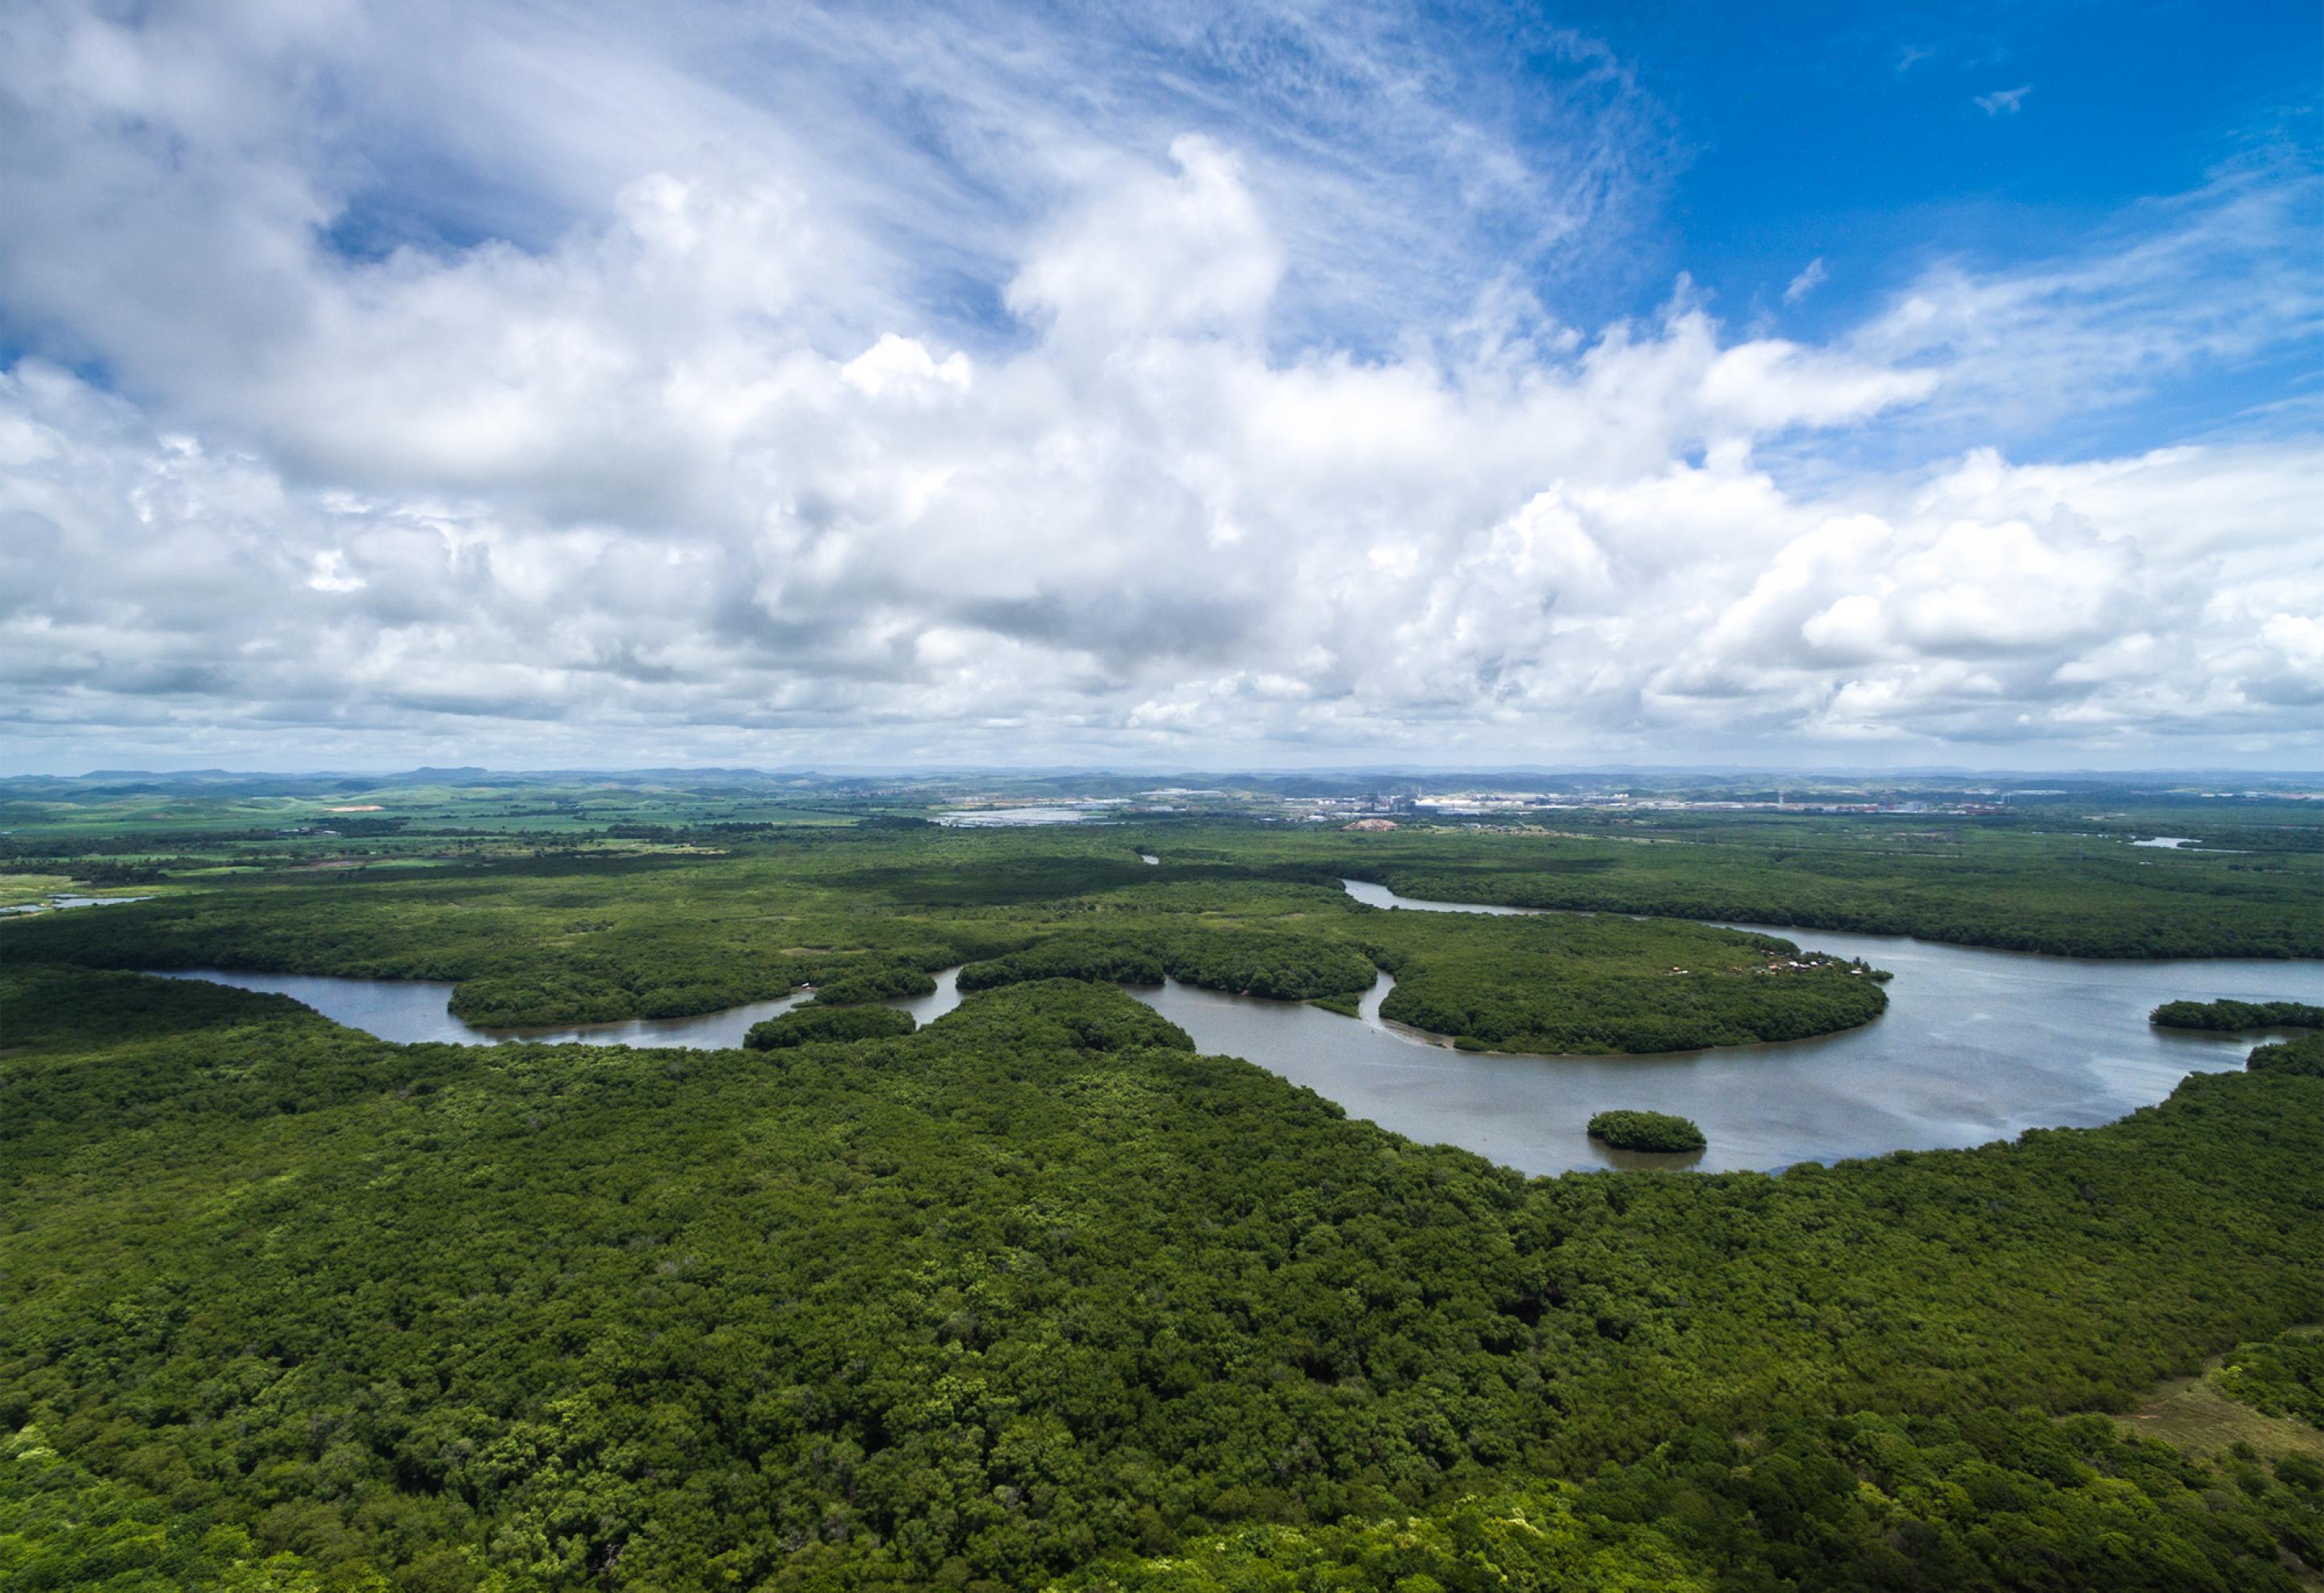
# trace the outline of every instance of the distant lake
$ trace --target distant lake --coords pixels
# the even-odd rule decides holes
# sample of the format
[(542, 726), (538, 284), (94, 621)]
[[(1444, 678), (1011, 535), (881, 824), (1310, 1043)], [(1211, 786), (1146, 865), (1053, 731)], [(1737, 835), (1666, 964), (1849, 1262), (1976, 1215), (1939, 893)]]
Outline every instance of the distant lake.
[(125, 904), (151, 899), (145, 896), (135, 896), (99, 898), (69, 894), (54, 894), (46, 902), (0, 907), (0, 916), (28, 916), (49, 912)]
[(935, 823), (951, 827), (1011, 827), (1084, 823), (1112, 816), (1112, 811), (1122, 804), (1109, 801), (1071, 806), (1034, 806), (950, 811), (935, 815)]

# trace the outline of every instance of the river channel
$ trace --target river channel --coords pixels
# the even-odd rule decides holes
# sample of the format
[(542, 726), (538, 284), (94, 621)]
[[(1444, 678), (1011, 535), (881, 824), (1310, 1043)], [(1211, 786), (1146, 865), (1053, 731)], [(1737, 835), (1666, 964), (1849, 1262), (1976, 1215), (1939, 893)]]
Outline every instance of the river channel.
[[(1528, 1174), (1628, 1165), (1758, 1170), (1896, 1150), (1973, 1146), (2036, 1127), (2094, 1127), (2163, 1099), (2187, 1072), (2238, 1068), (2255, 1038), (2156, 1031), (2145, 1015), (2164, 999), (2227, 998), (2324, 1002), (2324, 962), (2241, 961), (2126, 962), (2020, 954), (1894, 937), (1741, 925), (1893, 971), (1887, 1013), (1860, 1029), (1812, 1040), (1646, 1057), (1555, 1057), (1464, 1053), (1384, 1024), (1378, 1013), (1392, 982), (1383, 974), (1354, 1020), (1305, 1005), (1233, 996), (1176, 983), (1131, 992), (1187, 1031), (1203, 1053), (1240, 1055), (1389, 1129), (1424, 1142), (1454, 1144)], [(451, 984), (201, 971), (179, 975), (290, 995), (335, 1020), (396, 1042), (536, 1042), (702, 1047), (735, 1046), (751, 1025), (798, 1003), (800, 995), (697, 1017), (518, 1031), (475, 1029), (447, 1012)], [(1630, 1156), (1590, 1142), (1583, 1127), (1595, 1111), (1637, 1107), (1682, 1114), (1702, 1126), (1710, 1147), (1690, 1158)], [(1527, 910), (1401, 898), (1376, 885), (1346, 881), (1356, 899), (1391, 909), (1507, 914)], [(950, 969), (933, 995), (889, 1002), (927, 1023), (959, 1004)]]

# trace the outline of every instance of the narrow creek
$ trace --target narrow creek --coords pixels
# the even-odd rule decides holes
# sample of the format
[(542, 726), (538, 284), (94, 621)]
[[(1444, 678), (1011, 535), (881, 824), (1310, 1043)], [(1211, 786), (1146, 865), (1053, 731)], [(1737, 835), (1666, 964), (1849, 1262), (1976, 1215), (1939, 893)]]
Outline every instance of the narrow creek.
[[(1531, 1174), (1612, 1166), (1763, 1169), (1885, 1152), (1977, 1145), (2036, 1127), (2094, 1127), (2163, 1099), (2187, 1072), (2238, 1068), (2255, 1038), (2155, 1031), (2145, 1016), (2160, 1001), (2182, 998), (2324, 1001), (2324, 962), (2264, 961), (2118, 962), (2021, 954), (1893, 937), (1736, 924), (1892, 970), (1889, 1011), (1866, 1028), (1806, 1041), (1646, 1057), (1558, 1057), (1464, 1053), (1388, 1026), (1379, 1012), (1392, 982), (1384, 974), (1352, 1020), (1310, 1006), (1231, 995), (1173, 982), (1130, 992), (1185, 1030), (1203, 1052), (1243, 1056), (1380, 1126), (1423, 1142), (1454, 1144)], [(512, 1041), (709, 1047), (738, 1045), (750, 1026), (804, 1000), (807, 993), (697, 1017), (516, 1031), (475, 1029), (447, 1012), (451, 984), (197, 971), (175, 974), (291, 996), (335, 1020), (393, 1041), (478, 1044)], [(1709, 1149), (1682, 1159), (1618, 1153), (1587, 1139), (1587, 1119), (1611, 1108), (1642, 1108), (1686, 1115), (1703, 1128)], [(1359, 880), (1343, 882), (1355, 899), (1397, 910), (1518, 914), (1529, 909), (1410, 899)], [(926, 1024), (960, 1004), (951, 969), (931, 996), (890, 1001)]]

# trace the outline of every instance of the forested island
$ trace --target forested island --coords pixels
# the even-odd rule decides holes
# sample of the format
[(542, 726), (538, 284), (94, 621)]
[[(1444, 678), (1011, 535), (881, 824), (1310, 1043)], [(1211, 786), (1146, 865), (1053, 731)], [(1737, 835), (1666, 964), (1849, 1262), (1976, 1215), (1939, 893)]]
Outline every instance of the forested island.
[[(1594, 1173), (1541, 1178), (1386, 1131), (1246, 1058), (1207, 1054), (1133, 993), (1176, 984), (1345, 1013), (1392, 980), (1380, 1018), (1493, 1050), (1632, 1054), (1739, 1043), (1779, 1082), (1791, 1039), (1878, 1019), (1887, 996), (1868, 967), (1760, 933), (1603, 913), (1489, 916), (1379, 909), (1350, 899), (1342, 874), (1466, 893), (1600, 874), (1559, 838), (1111, 825), (1037, 835), (845, 822), (680, 834), (638, 849), (427, 858), (424, 838), (383, 840), (380, 868), (170, 873), (138, 904), (0, 925), (0, 1584), (496, 1593), (549, 1588), (1001, 1589), (2300, 1588), (2324, 1562), (2324, 1451), (2311, 1324), (2324, 1322), (2324, 1035), (2265, 1045), (2110, 1125), (1760, 1173)], [(540, 1022), (686, 1012), (800, 995), (733, 1050), (389, 1044), (273, 997), (141, 971), (203, 966), (453, 980), (472, 1009)], [(2091, 886), (2089, 918), (2185, 897), (2166, 939), (2246, 952), (2254, 928), (2303, 944), (2300, 913), (2214, 919), (2218, 860), (2174, 859)], [(2231, 1442), (2143, 1416), (2172, 1378), (2238, 1413)], [(893, 1007), (958, 967), (959, 1007), (923, 1025)], [(1636, 851), (1700, 858), (1702, 889), (1762, 866), (1696, 843)], [(1654, 1113), (1619, 1111), (1603, 1139), (1664, 1137)]]
[(2209, 1002), (2184, 1000), (2157, 1006), (2149, 1020), (2157, 1027), (2227, 1033), (2247, 1033), (2268, 1029), (2324, 1027), (2324, 1007), (2292, 1001), (2252, 1002), (2220, 998)]
[(1703, 1149), (1707, 1142), (1700, 1128), (1690, 1119), (1671, 1114), (1637, 1110), (1619, 1110), (1597, 1113), (1588, 1123), (1589, 1137), (1618, 1149), (1662, 1153), (1683, 1153)]

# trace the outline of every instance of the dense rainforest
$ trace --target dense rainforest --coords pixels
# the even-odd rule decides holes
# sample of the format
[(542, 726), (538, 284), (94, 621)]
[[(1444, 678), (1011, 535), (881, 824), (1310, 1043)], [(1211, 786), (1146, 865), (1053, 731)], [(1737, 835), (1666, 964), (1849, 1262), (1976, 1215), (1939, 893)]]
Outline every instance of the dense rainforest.
[(2107, 843), (2083, 848), (2054, 838), (1964, 832), (1940, 843), (1904, 843), (1871, 834), (1803, 830), (1745, 845), (1713, 829), (1704, 833), (1536, 836), (1415, 831), (1368, 835), (1280, 833), (1232, 843), (1189, 836), (1186, 845), (1198, 852), (1313, 863), (1417, 898), (1907, 935), (2002, 949), (2098, 958), (2324, 957), (2324, 914), (2315, 906), (2324, 887), (2309, 828), (2284, 832), (2302, 845), (2251, 864), (2217, 854), (2147, 852)]
[(1053, 977), (1139, 985), (1158, 985), (1167, 977), (1209, 988), (1274, 999), (1296, 999), (1363, 992), (1379, 975), (1372, 959), (1352, 946), (1309, 935), (1196, 927), (1154, 930), (1111, 927), (1052, 936), (1009, 956), (965, 965), (959, 976), (960, 989), (973, 990)]
[[(394, 867), (156, 875), (151, 901), (0, 922), (0, 1588), (892, 1590), (2171, 1588), (2294, 1588), (2324, 1564), (2324, 1429), (2315, 1424), (2324, 1274), (2324, 1035), (2256, 1047), (2246, 1072), (2191, 1075), (2163, 1103), (2105, 1128), (1765, 1174), (1599, 1174), (1538, 1179), (1386, 1132), (1244, 1060), (1196, 1055), (1184, 1033), (1114, 987), (1171, 980), (1348, 1010), (1388, 974), (1382, 1015), (1484, 1050), (1646, 1051), (1831, 1033), (1883, 1010), (1878, 971), (1644, 910), (1864, 927), (2130, 954), (2309, 954), (2323, 935), (2312, 852), (2081, 857), (2015, 831), (1900, 848), (1855, 829), (1514, 836), (1187, 824), (1016, 835), (821, 822), (658, 827), (630, 854), (395, 855)], [(287, 1000), (132, 971), (205, 966), (454, 980), (463, 1017), (503, 1025), (697, 1012), (815, 989), (734, 1051), (389, 1045)], [(2202, 1382), (2269, 1426), (2261, 1440), (2172, 1446), (2141, 1430), (2143, 1401), (2216, 1359)], [(1382, 910), (1350, 899), (1342, 875), (1423, 897), (1618, 910), (1500, 917)], [(955, 964), (965, 1001), (928, 1026), (870, 1002), (925, 990)]]
[(2267, 1414), (2289, 1416), (2324, 1431), (2324, 1335), (2310, 1332), (2236, 1347), (2212, 1376), (2223, 1393)]
[(2247, 1064), (2252, 1071), (2293, 1073), (2312, 1076), (2324, 1076), (2324, 1035), (2312, 1035), (2292, 1040), (2256, 1046), (2250, 1054)]
[(1759, 1174), (1521, 1177), (1461, 1152), (1406, 1143), (1243, 1061), (1199, 1056), (1155, 1013), (1105, 984), (1046, 979), (986, 990), (915, 1035), (757, 1053), (392, 1045), (331, 1025), (283, 999), (85, 968), (13, 964), (1, 972), (0, 1418), (21, 1459), (0, 1473), (0, 1568), (19, 1585), (168, 1585), (466, 1588), (1227, 1588), (1487, 1586), (1489, 1565), (1535, 1587), (2286, 1587), (2324, 1541), (2318, 1478), (2289, 1458), (2191, 1457), (2068, 1413), (2124, 1407), (2153, 1379), (2324, 1314), (2324, 1079), (2294, 1067), (2189, 1078), (2167, 1103), (2101, 1130), (2032, 1132), (2014, 1143)]
[(229, 969), (456, 981), (450, 1009), (473, 1025), (511, 1027), (684, 1015), (768, 999), (811, 984), (819, 1005), (853, 1004), (934, 990), (933, 971), (959, 963), (964, 990), (1052, 976), (1151, 984), (1169, 977), (1211, 989), (1351, 1008), (1386, 970), (1397, 981), (1382, 1010), (1388, 1018), (1479, 1046), (1538, 1052), (1652, 1052), (1803, 1037), (1869, 1022), (1886, 1004), (1872, 970), (1802, 953), (1787, 940), (1668, 920), (1573, 914), (1516, 919), (1386, 911), (1353, 901), (1327, 871), (1258, 856), (1144, 865), (1121, 836), (981, 834), (887, 829), (806, 832), (721, 853), (604, 860), (522, 860), (452, 870), (366, 874), (269, 873), (97, 912), (55, 914), (8, 926), (14, 954), (102, 967)]

